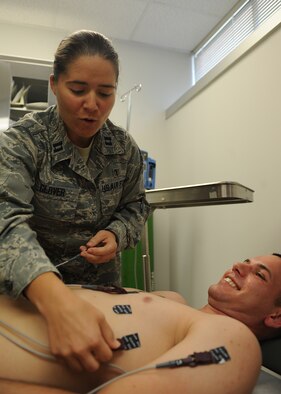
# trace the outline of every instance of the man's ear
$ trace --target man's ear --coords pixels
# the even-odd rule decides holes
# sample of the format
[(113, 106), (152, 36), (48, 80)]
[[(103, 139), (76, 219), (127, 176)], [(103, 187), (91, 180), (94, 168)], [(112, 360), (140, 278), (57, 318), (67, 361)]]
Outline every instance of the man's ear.
[(50, 86), (54, 95), (56, 95), (56, 85), (54, 77), (54, 74), (51, 74), (50, 77)]
[(264, 324), (268, 327), (277, 328), (281, 328), (281, 308), (279, 308), (275, 310), (275, 311), (268, 315), (266, 317), (264, 320)]

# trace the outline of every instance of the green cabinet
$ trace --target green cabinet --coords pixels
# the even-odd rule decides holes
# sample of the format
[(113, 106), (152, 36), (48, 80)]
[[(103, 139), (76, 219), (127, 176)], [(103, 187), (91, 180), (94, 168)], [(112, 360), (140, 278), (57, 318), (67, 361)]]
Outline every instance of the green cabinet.
[[(121, 254), (121, 282), (123, 287), (127, 287), (136, 288), (143, 290), (145, 289), (145, 283), (143, 263), (143, 246), (142, 241), (139, 241), (135, 248), (125, 250)], [(153, 233), (153, 214), (148, 219), (147, 223), (148, 237), (148, 247), (150, 260), (151, 282), (151, 290), (155, 289), (154, 288), (154, 268)]]

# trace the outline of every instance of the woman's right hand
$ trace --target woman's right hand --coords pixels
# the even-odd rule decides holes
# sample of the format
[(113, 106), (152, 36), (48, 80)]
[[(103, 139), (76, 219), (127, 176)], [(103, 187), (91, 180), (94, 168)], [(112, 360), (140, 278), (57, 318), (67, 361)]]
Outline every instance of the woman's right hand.
[[(112, 330), (101, 311), (79, 297), (59, 280), (53, 273), (45, 273), (38, 277), (30, 284), (26, 290), (26, 295), (37, 307), (46, 320), (47, 324), (51, 351), (56, 358), (64, 362), (71, 368), (77, 371), (86, 371), (93, 372), (97, 370), (101, 363), (110, 361), (113, 355), (112, 350), (117, 348), (121, 345), (115, 338)], [(46, 291), (44, 295), (44, 288)]]

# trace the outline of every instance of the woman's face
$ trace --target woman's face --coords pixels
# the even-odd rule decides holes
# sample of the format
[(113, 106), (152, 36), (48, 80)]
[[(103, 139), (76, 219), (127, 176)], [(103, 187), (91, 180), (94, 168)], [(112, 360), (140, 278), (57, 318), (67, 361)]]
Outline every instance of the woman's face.
[(82, 147), (87, 147), (93, 137), (100, 129), (107, 119), (114, 105), (116, 94), (116, 75), (114, 67), (111, 62), (97, 55), (93, 56), (82, 56), (70, 63), (65, 73), (61, 74), (56, 82), (51, 75), (50, 82), (52, 90), (56, 97), (59, 113), (65, 125), (69, 139), (76, 145)]

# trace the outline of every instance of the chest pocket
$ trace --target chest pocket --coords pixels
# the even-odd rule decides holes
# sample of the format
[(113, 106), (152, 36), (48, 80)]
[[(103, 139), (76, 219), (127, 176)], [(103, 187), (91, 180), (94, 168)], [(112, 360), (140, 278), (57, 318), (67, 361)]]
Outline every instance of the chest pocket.
[(43, 217), (50, 220), (65, 221), (69, 221), (74, 219), (76, 211), (78, 200), (79, 193), (79, 189), (70, 187), (67, 184), (67, 188), (64, 184), (57, 183), (53, 183), (50, 185), (48, 185), (38, 182), (35, 187), (34, 195), (32, 203), (33, 203), (35, 216)]
[(122, 194), (125, 177), (115, 177), (117, 178), (107, 177), (102, 179), (99, 184), (99, 188), (101, 199), (101, 206), (103, 215), (110, 216), (114, 213), (119, 204)]

